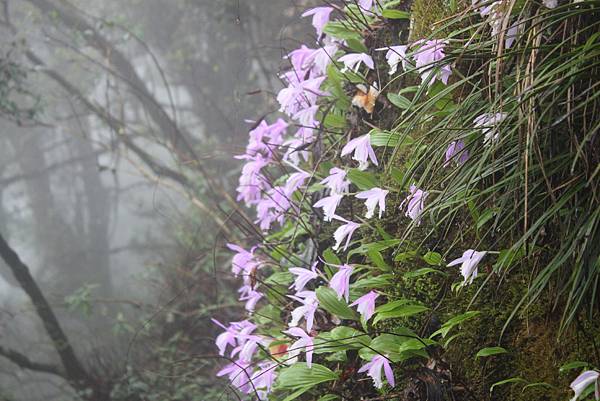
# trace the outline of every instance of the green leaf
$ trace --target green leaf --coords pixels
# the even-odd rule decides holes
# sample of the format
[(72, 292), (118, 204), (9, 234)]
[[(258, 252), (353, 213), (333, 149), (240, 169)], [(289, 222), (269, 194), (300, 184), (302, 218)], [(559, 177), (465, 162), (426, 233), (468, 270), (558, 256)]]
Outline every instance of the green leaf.
[(412, 301), (408, 299), (400, 299), (378, 306), (375, 310), (376, 313), (384, 312), (388, 312), (410, 303), (412, 303)]
[(427, 346), (437, 343), (436, 342), (428, 339), (408, 339), (402, 343), (398, 349), (398, 352), (402, 355), (405, 360), (414, 356), (426, 358), (429, 356), (425, 350)]
[(400, 135), (402, 134), (387, 131), (373, 130), (370, 133), (370, 142), (372, 146), (379, 147), (383, 146), (396, 147), (403, 147), (408, 146), (414, 143), (413, 139), (406, 135)]
[(276, 272), (271, 275), (267, 278), (264, 280), (265, 284), (270, 285), (277, 285), (288, 286), (293, 280), (292, 274), (286, 271), (286, 272), (281, 271), (283, 272)]
[(394, 260), (394, 261), (401, 262), (407, 262), (415, 258), (418, 252), (414, 251), (408, 251), (406, 252), (402, 252), (395, 255)]
[(315, 386), (311, 385), (310, 386), (306, 386), (299, 389), (295, 391), (286, 397), (283, 401), (292, 401), (296, 399), (303, 394), (309, 390), (313, 387)]
[(369, 345), (372, 341), (370, 337), (363, 332), (353, 328), (345, 326), (338, 326), (331, 331), (331, 339), (336, 341), (339, 343), (355, 348), (360, 348)]
[(331, 394), (327, 394), (329, 395), (325, 395), (319, 398), (317, 401), (331, 401), (338, 400), (339, 398), (339, 396)]
[(331, 248), (327, 248), (323, 253), (323, 257), (326, 263), (324, 267), (324, 270), (328, 278), (330, 278), (333, 276), (334, 272), (331, 266), (328, 265), (341, 265), (342, 263), (338, 256), (337, 256)]
[(328, 113), (324, 119), (324, 123), (327, 128), (333, 128), (342, 129), (346, 127), (346, 117), (343, 115)]
[(355, 289), (360, 289), (364, 288), (369, 289), (376, 288), (380, 289), (391, 285), (391, 280), (393, 276), (390, 274), (383, 274), (373, 277), (369, 277), (357, 280), (352, 286)]
[(494, 269), (497, 270), (504, 269), (509, 267), (517, 262), (525, 256), (525, 247), (522, 246), (516, 250), (511, 249), (504, 249), (500, 251), (499, 255), (495, 264), (494, 265)]
[(373, 264), (380, 269), (388, 271), (392, 269), (391, 268), (385, 261), (380, 251), (372, 249), (367, 252), (367, 255)]
[(350, 251), (348, 254), (349, 257), (358, 254), (365, 255), (370, 251), (375, 250), (380, 252), (389, 248), (395, 246), (401, 242), (397, 239), (391, 239), (389, 240), (384, 240), (363, 244), (356, 248)]
[(408, 305), (404, 305), (390, 311), (385, 312), (381, 312), (377, 314), (373, 322), (375, 324), (382, 320), (396, 318), (403, 318), (418, 314), (430, 309), (422, 305), (412, 304)]
[(346, 25), (342, 24), (341, 22), (331, 21), (326, 24), (323, 30), (323, 32), (330, 36), (337, 38), (346, 40), (353, 39), (359, 41), (363, 38), (362, 37), (359, 32), (352, 30)]
[(387, 96), (388, 100), (394, 105), (399, 108), (403, 110), (407, 110), (411, 108), (412, 106), (412, 102), (407, 98), (401, 95), (393, 93), (388, 93)]
[(502, 347), (488, 347), (482, 349), (477, 353), (475, 358), (492, 356), (493, 355), (503, 354), (508, 352), (507, 350)]
[(334, 315), (342, 319), (358, 320), (358, 316), (343, 300), (339, 300), (334, 290), (330, 288), (324, 286), (317, 288), (316, 293), (319, 304), (322, 308)]
[(392, 177), (398, 184), (402, 184), (404, 180), (404, 174), (401, 170), (396, 167), (392, 167), (390, 173)]
[(410, 19), (410, 13), (405, 11), (398, 10), (392, 9), (385, 9), (382, 11), (382, 15), (384, 18), (393, 19)]
[(341, 261), (331, 248), (327, 248), (323, 253), (323, 257), (326, 263), (338, 265), (342, 265)]
[(282, 389), (296, 389), (300, 388), (311, 387), (321, 383), (338, 379), (338, 375), (325, 366), (313, 363), (310, 369), (304, 362), (299, 362), (287, 368), (282, 369), (279, 373), (277, 381), (277, 386)]
[(544, 387), (549, 389), (556, 388), (556, 387), (548, 383), (544, 382), (535, 382), (537, 383), (532, 383), (528, 384), (522, 388), (522, 392), (523, 392), (529, 388), (538, 387)]
[(463, 322), (476, 316), (481, 312), (477, 311), (469, 311), (465, 313), (454, 317), (450, 319), (442, 325), (442, 327), (432, 334), (429, 338), (433, 338), (439, 334), (445, 337), (452, 328)]
[(385, 333), (380, 335), (371, 341), (369, 347), (361, 348), (359, 351), (359, 356), (364, 360), (370, 361), (374, 356), (380, 354), (387, 355), (392, 361), (397, 362), (407, 359), (410, 356), (405, 353), (404, 355), (399, 351), (402, 344), (412, 339), (419, 340), (415, 333), (404, 327), (399, 327), (393, 331), (397, 334)]
[(522, 383), (526, 383), (528, 382), (524, 379), (519, 377), (512, 377), (514, 378), (510, 378), (503, 380), (499, 381), (493, 384), (490, 388), (490, 393), (492, 393), (494, 388), (501, 385), (512, 383), (518, 383), (518, 382)]
[(351, 38), (346, 40), (346, 43), (348, 47), (358, 53), (368, 53), (369, 49), (365, 46), (361, 40), (357, 40), (356, 38)]
[(348, 179), (361, 190), (368, 190), (379, 186), (379, 183), (375, 175), (369, 172), (359, 170), (355, 168), (353, 168), (348, 171), (347, 176)]
[(564, 364), (559, 369), (560, 374), (570, 370), (582, 368), (591, 366), (590, 365), (590, 364), (586, 362), (578, 361), (575, 361)]
[(428, 264), (434, 266), (440, 266), (442, 261), (442, 257), (440, 253), (428, 251), (422, 258)]
[(415, 271), (410, 271), (404, 274), (405, 279), (406, 278), (414, 278), (422, 276), (431, 273), (436, 273), (442, 275), (447, 276), (447, 273), (444, 272), (439, 270), (427, 267), (428, 268), (422, 268)]
[(486, 209), (479, 217), (476, 223), (476, 227), (478, 231), (480, 229), (490, 220), (491, 220), (497, 211), (496, 209)]

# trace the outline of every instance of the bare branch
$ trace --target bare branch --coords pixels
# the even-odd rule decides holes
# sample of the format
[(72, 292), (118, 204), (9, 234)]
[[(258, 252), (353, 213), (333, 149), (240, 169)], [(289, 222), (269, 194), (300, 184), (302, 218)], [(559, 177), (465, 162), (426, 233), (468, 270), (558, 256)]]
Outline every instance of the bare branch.
[(19, 352), (12, 349), (7, 348), (0, 346), (0, 356), (4, 357), (21, 368), (37, 372), (45, 373), (54, 375), (62, 377), (64, 380), (65, 372), (57, 366), (50, 364), (42, 363), (33, 361), (23, 354)]
[(22, 289), (26, 292), (34, 306), (36, 312), (53, 344), (55, 349), (59, 356), (65, 370), (66, 379), (76, 388), (83, 388), (92, 381), (77, 357), (68, 339), (50, 305), (32, 276), (27, 266), (22, 262), (17, 254), (8, 244), (0, 233), (0, 256), (8, 266)]

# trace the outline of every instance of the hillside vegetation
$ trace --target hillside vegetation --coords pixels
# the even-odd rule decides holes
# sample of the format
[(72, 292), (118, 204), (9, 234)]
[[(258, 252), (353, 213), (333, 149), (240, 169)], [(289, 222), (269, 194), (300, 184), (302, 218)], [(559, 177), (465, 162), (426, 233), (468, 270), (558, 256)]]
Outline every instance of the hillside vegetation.
[(246, 152), (236, 157), (243, 163), (237, 198), (256, 213), (255, 222), (237, 221), (246, 242), (227, 245), (234, 254), (230, 271), (240, 282), (240, 298), (248, 317), (240, 322), (217, 322), (223, 331), (216, 340), (224, 365), (217, 375), (228, 379), (231, 396), (265, 400), (544, 400), (593, 399), (600, 365), (600, 321), (599, 317), (600, 239), (598, 116), (600, 57), (600, 1), (519, 0), (469, 3), (461, 0), (357, 1), (326, 3), (303, 14), (316, 28), (316, 42), (303, 44), (287, 55), (288, 68), (281, 75), (286, 87), (277, 94), (281, 115), (269, 115), (251, 124)]

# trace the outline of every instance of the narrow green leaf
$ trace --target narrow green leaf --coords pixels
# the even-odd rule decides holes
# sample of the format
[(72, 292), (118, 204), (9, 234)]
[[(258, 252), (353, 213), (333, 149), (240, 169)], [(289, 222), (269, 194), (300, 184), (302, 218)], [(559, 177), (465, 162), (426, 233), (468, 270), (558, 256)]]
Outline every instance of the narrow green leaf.
[(404, 274), (405, 279), (406, 278), (414, 278), (422, 276), (430, 273), (434, 273), (442, 275), (447, 276), (448, 274), (442, 271), (435, 269), (427, 267), (428, 268), (422, 268), (415, 271), (410, 271)]
[(557, 387), (545, 382), (537, 382), (535, 383), (527, 384), (527, 385), (523, 387), (522, 392), (530, 388), (537, 387), (542, 387), (550, 389), (555, 388)]
[(412, 106), (412, 102), (407, 98), (401, 95), (393, 93), (388, 93), (387, 96), (388, 100), (394, 105), (399, 108), (403, 110), (407, 110), (411, 108)]
[(328, 128), (333, 128), (342, 129), (346, 127), (346, 120), (345, 116), (337, 114), (330, 113), (325, 116), (324, 123), (324, 125)]
[(395, 255), (394, 260), (394, 261), (401, 262), (407, 262), (415, 258), (418, 252), (414, 251), (408, 251), (406, 252), (402, 252)]
[(440, 334), (444, 337), (448, 334), (451, 329), (461, 323), (476, 316), (481, 312), (478, 311), (469, 311), (465, 313), (454, 317), (450, 319), (442, 325), (442, 327), (432, 334), (431, 334), (430, 338), (434, 338), (436, 336)]
[(478, 230), (485, 225), (488, 221), (492, 219), (496, 212), (496, 209), (486, 209), (479, 217), (476, 223), (476, 227)]
[(492, 356), (493, 355), (503, 354), (508, 352), (507, 350), (502, 347), (488, 347), (482, 349), (477, 353), (475, 358)]
[(375, 324), (382, 320), (388, 319), (409, 317), (423, 312), (430, 309), (426, 307), (421, 305), (405, 305), (397, 308), (393, 310), (386, 312), (381, 312), (377, 314), (373, 322)]
[(286, 397), (283, 401), (291, 401), (295, 400), (300, 396), (309, 390), (313, 387), (315, 386), (311, 385), (309, 386), (307, 386), (300, 388), (292, 393)]
[(410, 303), (412, 303), (412, 301), (408, 299), (400, 299), (378, 306), (375, 310), (376, 313), (384, 312), (388, 312)]
[(391, 268), (385, 261), (381, 253), (377, 250), (368, 250), (367, 255), (372, 263), (377, 267), (382, 270), (388, 271), (392, 269)]
[(367, 289), (376, 288), (380, 289), (388, 286), (392, 284), (391, 280), (393, 276), (390, 274), (383, 274), (373, 277), (368, 277), (360, 279), (355, 282), (352, 287), (356, 289), (360, 289), (364, 288)]
[(319, 398), (317, 401), (331, 401), (338, 400), (339, 398), (339, 396), (331, 394), (327, 394), (329, 395), (325, 395)]
[(393, 19), (410, 19), (410, 13), (409, 13), (405, 11), (392, 9), (385, 9), (382, 11), (382, 15), (384, 18)]
[(494, 388), (501, 385), (512, 383), (526, 383), (528, 382), (524, 379), (519, 377), (512, 377), (514, 378), (510, 378), (503, 380), (499, 381), (493, 384), (490, 388), (490, 393), (492, 393)]
[(408, 146), (414, 143), (413, 139), (406, 135), (402, 136), (401, 134), (387, 131), (373, 130), (370, 133), (370, 142), (372, 146), (379, 147), (383, 146), (396, 147), (400, 146), (403, 147)]
[(570, 362), (563, 365), (559, 368), (559, 372), (562, 373), (570, 370), (582, 368), (590, 366), (590, 364), (586, 362), (578, 361), (572, 361), (574, 362)]

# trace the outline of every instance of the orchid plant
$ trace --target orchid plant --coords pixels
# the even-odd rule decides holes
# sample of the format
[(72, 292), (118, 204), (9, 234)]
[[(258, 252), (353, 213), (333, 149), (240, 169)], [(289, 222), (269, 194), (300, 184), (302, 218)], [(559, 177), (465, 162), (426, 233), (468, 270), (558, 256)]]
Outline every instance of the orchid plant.
[[(223, 332), (215, 339), (219, 354), (230, 361), (217, 375), (228, 377), (233, 388), (261, 399), (293, 399), (309, 391), (318, 396), (331, 389), (330, 400), (338, 399), (345, 380), (356, 380), (364, 372), (373, 381), (370, 391), (393, 392), (403, 368), (413, 363), (426, 368), (435, 363), (428, 346), (448, 347), (453, 337), (445, 338), (450, 331), (478, 315), (475, 310), (454, 316), (427, 334), (425, 329), (417, 330), (415, 320), (431, 309), (415, 299), (401, 297), (388, 290), (395, 275), (390, 261), (426, 265), (406, 273), (404, 280), (432, 274), (450, 278), (463, 294), (498, 274), (520, 256), (523, 241), (496, 252), (485, 245), (500, 246), (493, 235), (481, 236), (482, 229), (494, 221), (499, 225), (498, 208), (481, 213), (475, 201), (492, 199), (485, 185), (497, 186), (493, 179), (501, 176), (499, 167), (487, 176), (474, 173), (487, 163), (495, 167), (495, 158), (515, 154), (515, 148), (505, 148), (515, 136), (510, 127), (526, 96), (516, 101), (490, 103), (475, 94), (460, 108), (456, 100), (460, 91), (480, 78), (479, 71), (466, 76), (460, 61), (463, 53), (489, 51), (489, 58), (501, 53), (495, 46), (518, 47), (525, 23), (497, 2), (473, 2), (470, 16), (483, 19), (491, 32), (483, 31), (494, 42), (490, 48), (472, 42), (471, 37), (423, 38), (404, 43), (389, 41), (371, 53), (363, 36), (389, 20), (410, 18), (394, 1), (360, 1), (336, 6), (329, 4), (307, 10), (301, 16), (310, 18), (318, 39), (315, 49), (303, 44), (285, 56), (290, 68), (281, 74), (284, 85), (276, 97), (282, 117), (253, 123), (244, 155), (235, 156), (245, 163), (240, 174), (237, 199), (256, 211), (256, 224), (264, 239), (246, 246), (227, 244), (234, 253), (231, 269), (233, 276), (241, 278), (240, 301), (245, 303), (248, 319), (227, 324), (212, 320)], [(462, 249), (449, 243), (432, 250), (411, 240), (411, 232), (431, 229), (432, 223), (444, 227), (454, 220), (473, 248), (489, 250)], [(571, 385), (576, 398), (592, 383), (598, 384), (598, 372), (590, 371), (577, 378)], [(377, 127), (378, 112), (396, 105), (399, 125)], [(378, 90), (367, 109), (348, 99), (351, 91), (367, 92), (367, 88)], [(388, 233), (384, 224), (387, 217), (401, 221), (405, 231), (397, 237)], [(482, 349), (477, 357), (499, 354), (499, 349)], [(459, 211), (461, 207), (476, 220), (467, 224)], [(412, 133), (424, 124), (435, 127), (431, 132)], [(398, 89), (398, 76), (414, 83)], [(393, 329), (385, 333), (380, 322), (388, 320)], [(543, 1), (548, 11), (557, 7), (557, 2)], [(463, 114), (459, 128), (450, 129)], [(342, 372), (340, 363), (354, 368)], [(524, 232), (534, 228), (525, 221)], [(490, 268), (480, 269), (483, 259)], [(378, 74), (387, 62), (386, 74)], [(400, 149), (406, 161), (396, 157)]]

